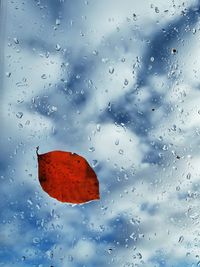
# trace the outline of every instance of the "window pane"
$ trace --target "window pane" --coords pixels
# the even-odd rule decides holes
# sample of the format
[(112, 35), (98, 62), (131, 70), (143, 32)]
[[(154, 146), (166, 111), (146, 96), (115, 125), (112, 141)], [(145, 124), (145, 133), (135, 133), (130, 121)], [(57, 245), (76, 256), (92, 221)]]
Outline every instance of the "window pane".
[[(199, 159), (200, 111), (199, 98), (200, 56), (199, 41), (200, 35), (199, 2), (195, 0), (154, 1), (118, 0), (103, 1), (37, 0), (27, 1), (17, 0), (1, 1), (1, 169), (0, 266), (71, 267), (83, 266), (87, 267), (118, 266), (128, 267), (187, 266), (200, 266), (199, 249), (199, 196), (200, 192)], [(97, 175), (99, 183), (100, 199), (80, 204), (64, 203), (46, 193), (39, 181), (38, 173), (37, 146), (39, 155), (56, 150), (75, 153), (85, 158)], [(68, 194), (81, 194), (86, 182), (82, 187), (74, 186), (72, 191), (68, 190)], [(68, 179), (65, 185), (56, 184), (62, 195), (63, 186), (69, 187)], [(81, 168), (75, 172), (82, 174)], [(56, 169), (60, 164), (54, 164)]]

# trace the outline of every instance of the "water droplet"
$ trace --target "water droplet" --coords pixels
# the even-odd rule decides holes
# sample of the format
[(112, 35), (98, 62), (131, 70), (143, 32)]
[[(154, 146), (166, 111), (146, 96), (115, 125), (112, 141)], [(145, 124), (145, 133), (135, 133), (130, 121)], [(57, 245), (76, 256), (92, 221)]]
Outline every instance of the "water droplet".
[(136, 21), (137, 20), (137, 16), (134, 12), (133, 14), (133, 20)]
[(96, 127), (97, 131), (100, 132), (101, 128), (100, 124), (97, 124)]
[(126, 78), (124, 81), (124, 85), (127, 86), (129, 82)]
[(23, 128), (23, 126), (20, 122), (18, 125), (19, 128)]
[(195, 34), (196, 33), (196, 29), (194, 28), (193, 27), (192, 33)]
[(108, 105), (108, 110), (111, 111), (112, 104), (109, 102)]
[(130, 238), (135, 240), (136, 237), (134, 231), (130, 236)]
[(119, 139), (116, 139), (115, 141), (115, 145), (119, 145)]
[(57, 107), (56, 106), (52, 106), (51, 109), (52, 112), (56, 112), (57, 111)]
[(23, 117), (23, 113), (22, 112), (18, 112), (16, 115), (16, 117), (20, 119), (21, 118)]
[(172, 48), (171, 52), (172, 54), (176, 54), (177, 53), (177, 49), (176, 48)]
[(138, 258), (141, 259), (142, 259), (142, 254), (141, 253), (137, 253)]
[(110, 65), (109, 69), (109, 73), (112, 74), (114, 73), (114, 67), (111, 67)]
[(16, 38), (13, 38), (15, 44), (19, 44), (19, 42), (18, 38), (14, 37)]
[(95, 50), (91, 53), (93, 53), (93, 55), (97, 56), (98, 55), (98, 51), (96, 50)]
[(182, 243), (183, 242), (184, 238), (185, 237), (181, 236), (179, 237), (179, 241), (177, 242)]
[(164, 145), (162, 149), (165, 151), (168, 150), (168, 146), (166, 145)]
[(112, 248), (109, 248), (108, 250), (108, 254), (111, 254), (112, 252)]
[(173, 125), (171, 128), (172, 131), (176, 131), (176, 127), (177, 129), (176, 125)]
[(47, 51), (46, 50), (45, 57), (48, 58), (49, 58), (50, 53)]
[(47, 78), (46, 74), (42, 74), (41, 77), (43, 79), (47, 79)]
[(56, 44), (56, 51), (60, 51), (61, 47), (59, 44)]
[(93, 160), (92, 163), (92, 167), (96, 167), (98, 165), (98, 161), (97, 160)]
[(89, 152), (94, 152), (95, 150), (95, 148), (94, 147), (90, 147), (89, 150)]
[(6, 76), (9, 78), (11, 76), (11, 72), (6, 72)]
[(191, 179), (191, 173), (188, 173), (186, 177), (188, 180)]
[(27, 202), (29, 205), (33, 205), (33, 202), (29, 199), (28, 198)]
[(152, 62), (154, 62), (154, 57), (151, 57), (150, 60)]
[(33, 237), (33, 242), (34, 244), (38, 244), (40, 241), (41, 240), (37, 237), (35, 237), (34, 239)]
[(60, 19), (56, 19), (56, 25), (60, 25), (61, 22)]
[(119, 154), (123, 155), (124, 153), (125, 152), (121, 149), (119, 149)]

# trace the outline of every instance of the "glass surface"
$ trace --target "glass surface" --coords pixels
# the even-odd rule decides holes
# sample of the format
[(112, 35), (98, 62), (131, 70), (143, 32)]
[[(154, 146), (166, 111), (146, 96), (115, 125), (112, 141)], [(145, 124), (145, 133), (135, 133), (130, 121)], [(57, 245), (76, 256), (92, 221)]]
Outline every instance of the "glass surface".
[[(200, 266), (199, 246), (200, 242), (199, 220), (200, 170), (199, 138), (200, 134), (200, 10), (199, 1), (165, 0), (142, 1), (130, 0), (103, 0), (99, 1), (65, 0), (7, 0), (1, 0), (1, 123), (0, 230), (0, 266), (5, 267), (80, 267), (101, 267), (105, 266), (122, 267), (182, 267)], [(59, 202), (43, 191), (38, 179), (38, 167), (36, 149), (39, 145), (40, 154), (55, 150), (71, 151), (83, 156), (90, 164), (98, 176), (100, 187), (100, 200), (78, 205)]]

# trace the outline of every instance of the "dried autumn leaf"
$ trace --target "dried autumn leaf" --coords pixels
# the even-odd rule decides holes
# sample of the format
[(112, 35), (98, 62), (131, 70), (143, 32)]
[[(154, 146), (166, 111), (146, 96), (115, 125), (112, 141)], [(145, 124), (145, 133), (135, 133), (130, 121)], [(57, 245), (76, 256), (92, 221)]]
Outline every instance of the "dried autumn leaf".
[(90, 201), (99, 199), (99, 183), (96, 175), (94, 171), (90, 166), (86, 160), (82, 157), (74, 153), (61, 151), (53, 151), (43, 154), (38, 154), (38, 163), (39, 171), (38, 169), (40, 183), (44, 191), (54, 198), (62, 202), (74, 203), (78, 204)]

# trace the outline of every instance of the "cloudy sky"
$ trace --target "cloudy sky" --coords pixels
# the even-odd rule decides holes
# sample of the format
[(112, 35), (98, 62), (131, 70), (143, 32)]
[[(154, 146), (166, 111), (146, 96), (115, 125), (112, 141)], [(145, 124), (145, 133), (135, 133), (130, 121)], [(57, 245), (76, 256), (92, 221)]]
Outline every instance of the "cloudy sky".
[[(1, 156), (0, 247), (0, 266), (7, 267), (51, 267), (100, 267), (105, 266), (118, 267), (183, 267), (200, 266), (200, 215), (199, 208), (200, 186), (200, 52), (200, 6), (198, 0), (145, 0), (141, 1), (131, 0), (23, 0), (1, 0)], [(44, 192), (39, 184), (36, 153), (36, 146), (40, 146), (40, 153), (56, 150), (72, 151), (85, 157), (98, 175), (100, 186), (101, 199), (82, 205), (62, 204)]]

